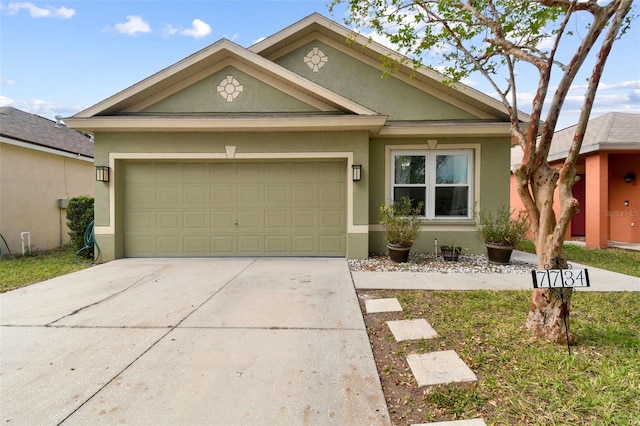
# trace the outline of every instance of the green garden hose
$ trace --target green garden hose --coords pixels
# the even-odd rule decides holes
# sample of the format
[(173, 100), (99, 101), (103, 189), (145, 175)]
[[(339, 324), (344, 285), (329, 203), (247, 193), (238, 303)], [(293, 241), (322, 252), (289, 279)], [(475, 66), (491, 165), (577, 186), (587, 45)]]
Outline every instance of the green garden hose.
[(78, 264), (83, 264), (78, 260), (80, 253), (86, 250), (90, 253), (93, 248), (95, 251), (94, 258), (91, 264), (95, 264), (100, 257), (101, 253), (99, 246), (95, 240), (94, 221), (91, 221), (85, 232), (83, 237), (83, 241), (84, 247), (77, 251), (75, 255), (75, 262)]

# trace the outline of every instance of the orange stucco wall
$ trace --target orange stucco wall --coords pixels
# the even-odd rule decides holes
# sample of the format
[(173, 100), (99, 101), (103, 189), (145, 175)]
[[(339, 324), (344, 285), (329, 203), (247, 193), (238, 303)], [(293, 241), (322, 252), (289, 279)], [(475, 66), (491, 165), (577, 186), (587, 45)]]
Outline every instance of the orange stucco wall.
[[(584, 239), (587, 247), (607, 247), (609, 241), (622, 242), (640, 244), (640, 153), (634, 152), (598, 152), (580, 157), (577, 167), (579, 172), (585, 174), (586, 192), (584, 206), (578, 207), (585, 209), (586, 219), (586, 230)], [(516, 191), (515, 178), (512, 174), (511, 179), (511, 207), (517, 210), (522, 209), (523, 205)], [(629, 172), (636, 173), (636, 180), (631, 183), (625, 183), (624, 175)], [(559, 208), (559, 200), (556, 192), (554, 207), (557, 215)], [(573, 239), (569, 227), (565, 240)]]
[[(631, 153), (619, 154), (609, 154), (609, 198), (608, 209), (603, 213), (609, 218), (609, 240), (614, 241), (640, 244), (640, 153)], [(625, 183), (624, 175), (629, 172), (636, 173), (636, 179), (631, 183)]]

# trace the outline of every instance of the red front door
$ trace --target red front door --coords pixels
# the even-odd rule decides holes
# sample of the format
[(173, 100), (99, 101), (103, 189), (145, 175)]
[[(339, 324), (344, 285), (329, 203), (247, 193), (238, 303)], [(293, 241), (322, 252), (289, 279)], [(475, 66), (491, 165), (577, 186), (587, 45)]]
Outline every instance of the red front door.
[(573, 195), (579, 202), (578, 210), (573, 214), (571, 222), (571, 236), (585, 236), (586, 228), (586, 213), (585, 215), (586, 201), (585, 197), (586, 191), (586, 179), (584, 174), (577, 174), (580, 178), (574, 185), (572, 191)]

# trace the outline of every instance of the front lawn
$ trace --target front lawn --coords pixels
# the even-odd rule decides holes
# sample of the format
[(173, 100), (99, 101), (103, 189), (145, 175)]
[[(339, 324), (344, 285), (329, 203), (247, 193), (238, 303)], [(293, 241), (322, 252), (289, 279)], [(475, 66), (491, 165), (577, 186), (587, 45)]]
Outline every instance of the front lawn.
[[(524, 327), (530, 299), (530, 291), (358, 291), (361, 301), (366, 297), (378, 298), (397, 297), (405, 311), (398, 313), (363, 314), (393, 425), (404, 425), (481, 417), (490, 425), (640, 425), (640, 297), (640, 293), (612, 293), (576, 292), (572, 299), (571, 328), (578, 340), (569, 357), (566, 345), (555, 345), (533, 339)], [(454, 349), (479, 378), (476, 385), (453, 384), (419, 389), (406, 360), (407, 354)], [(396, 343), (385, 321), (425, 318), (440, 335), (434, 339)]]
[(0, 293), (63, 275), (86, 268), (89, 264), (79, 265), (74, 261), (75, 250), (70, 246), (65, 246), (63, 248), (22, 257), (4, 257), (0, 258)]

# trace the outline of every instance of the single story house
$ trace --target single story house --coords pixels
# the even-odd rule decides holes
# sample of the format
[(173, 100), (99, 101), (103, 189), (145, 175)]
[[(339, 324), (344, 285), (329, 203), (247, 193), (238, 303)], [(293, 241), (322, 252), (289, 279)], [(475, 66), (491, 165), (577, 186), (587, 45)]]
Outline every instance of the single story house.
[(320, 15), (315, 13), (246, 49), (225, 38), (64, 121), (71, 127), (94, 134), (96, 166), (109, 167), (110, 181), (96, 183), (96, 235), (104, 260), (126, 257), (255, 256), (331, 256), (365, 259), (369, 254), (387, 252), (378, 216), (380, 204), (406, 196), (425, 202), (422, 233), (413, 250), (434, 252), (434, 239), (455, 243), (474, 253), (485, 251), (476, 234), (473, 207), (509, 205), (510, 136), (508, 115), (499, 101), (463, 85), (443, 85), (441, 76), (431, 70), (403, 66), (385, 79), (381, 56), (397, 54)]
[(68, 128), (62, 122), (50, 120), (12, 107), (0, 107), (0, 235), (5, 239), (0, 241), (0, 249), (5, 257), (9, 252), (21, 255), (24, 247), (24, 252), (57, 248), (69, 242), (69, 230), (66, 224), (66, 203), (69, 198), (82, 195), (93, 195), (95, 186), (93, 159), (93, 143), (87, 135)]
[[(640, 114), (612, 112), (590, 120), (587, 127), (576, 166), (579, 179), (573, 187), (573, 194), (579, 203), (578, 211), (573, 216), (565, 240), (585, 241), (586, 248), (606, 248), (611, 243), (640, 244)], [(548, 159), (551, 166), (560, 166), (566, 157), (573, 138), (576, 126), (572, 126), (555, 133)], [(516, 209), (522, 209), (523, 205), (517, 193), (514, 176), (511, 177), (511, 206)], [(512, 166), (519, 164), (522, 154), (520, 147), (513, 147)], [(559, 200), (557, 196), (554, 205), (558, 214)]]

